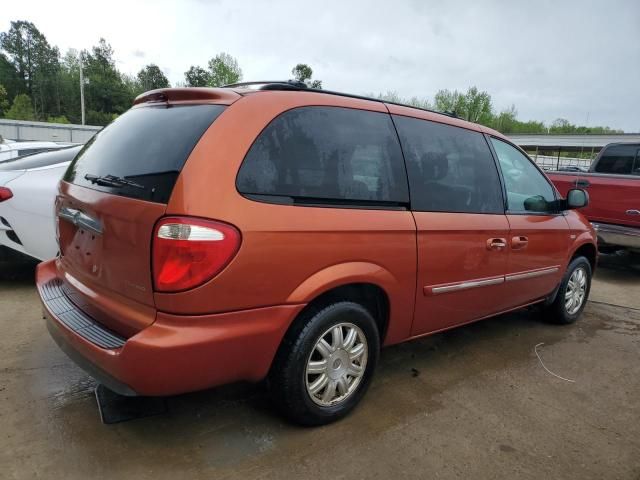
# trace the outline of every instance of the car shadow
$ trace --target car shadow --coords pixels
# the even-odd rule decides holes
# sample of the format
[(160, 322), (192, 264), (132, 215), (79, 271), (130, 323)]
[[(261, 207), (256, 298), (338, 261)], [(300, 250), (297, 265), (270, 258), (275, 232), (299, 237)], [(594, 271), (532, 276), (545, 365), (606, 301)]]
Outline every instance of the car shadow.
[(0, 247), (0, 284), (7, 283), (33, 284), (35, 277), (35, 269), (39, 261), (5, 247)]

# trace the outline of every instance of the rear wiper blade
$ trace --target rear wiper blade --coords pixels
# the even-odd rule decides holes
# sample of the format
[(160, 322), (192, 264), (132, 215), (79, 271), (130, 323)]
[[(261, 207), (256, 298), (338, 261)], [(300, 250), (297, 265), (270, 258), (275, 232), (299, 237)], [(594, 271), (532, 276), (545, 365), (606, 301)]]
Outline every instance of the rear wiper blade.
[(144, 189), (145, 186), (132, 181), (125, 178), (112, 175), (101, 176), (90, 174), (86, 174), (84, 178), (94, 184), (104, 186), (119, 187), (126, 186), (130, 186), (135, 188)]

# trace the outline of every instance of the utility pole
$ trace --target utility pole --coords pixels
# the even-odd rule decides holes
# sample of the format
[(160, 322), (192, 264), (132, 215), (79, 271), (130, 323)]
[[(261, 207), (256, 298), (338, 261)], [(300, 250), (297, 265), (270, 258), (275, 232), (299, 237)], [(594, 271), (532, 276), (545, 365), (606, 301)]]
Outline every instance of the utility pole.
[(83, 65), (83, 54), (81, 50), (79, 57), (80, 79), (80, 90), (81, 112), (81, 121), (82, 125), (85, 125), (85, 111), (84, 88)]

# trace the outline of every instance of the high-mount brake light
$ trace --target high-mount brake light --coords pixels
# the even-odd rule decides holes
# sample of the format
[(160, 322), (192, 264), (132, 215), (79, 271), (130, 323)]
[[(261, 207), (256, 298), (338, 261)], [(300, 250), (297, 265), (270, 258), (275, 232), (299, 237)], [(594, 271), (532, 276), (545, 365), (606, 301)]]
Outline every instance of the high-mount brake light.
[(152, 260), (155, 289), (160, 292), (177, 292), (197, 287), (211, 279), (226, 267), (238, 251), (241, 241), (240, 232), (233, 226), (225, 223), (186, 217), (168, 217), (160, 220), (154, 231)]

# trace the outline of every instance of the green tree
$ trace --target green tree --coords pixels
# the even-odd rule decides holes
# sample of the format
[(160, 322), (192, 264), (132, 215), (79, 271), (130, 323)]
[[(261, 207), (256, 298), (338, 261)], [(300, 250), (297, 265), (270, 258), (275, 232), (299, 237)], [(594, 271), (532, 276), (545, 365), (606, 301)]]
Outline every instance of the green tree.
[(237, 60), (229, 54), (223, 52), (211, 59), (208, 64), (209, 72), (208, 86), (218, 87), (239, 82), (242, 78), (242, 71), (238, 64)]
[(209, 72), (205, 69), (199, 66), (191, 66), (188, 71), (184, 74), (187, 87), (205, 87), (209, 85), (210, 81), (210, 76)]
[(11, 107), (5, 114), (5, 118), (17, 120), (35, 120), (35, 117), (31, 100), (29, 96), (25, 94), (18, 94), (15, 98)]
[(110, 122), (113, 114), (120, 114), (130, 108), (133, 98), (131, 90), (116, 67), (112, 47), (102, 37), (97, 45), (93, 46), (91, 52), (83, 52), (84, 73), (87, 81), (85, 88), (85, 102), (87, 110), (87, 123), (95, 125), (104, 125)]
[(4, 86), (0, 84), (0, 116), (3, 116), (5, 112), (9, 109), (9, 104), (7, 92)]
[(63, 115), (61, 116), (52, 116), (48, 117), (46, 121), (50, 123), (70, 124), (68, 123), (70, 123), (68, 119)]
[(491, 97), (486, 91), (479, 91), (475, 86), (469, 88), (465, 94), (458, 91), (442, 90), (438, 91), (435, 96), (435, 108), (440, 111), (454, 113), (459, 117), (472, 122), (483, 123), (489, 123), (492, 119), (492, 108)]
[(79, 52), (71, 48), (62, 58), (60, 63), (59, 82), (59, 92), (61, 103), (61, 114), (65, 116), (71, 123), (81, 123), (80, 98), (80, 69)]
[(153, 64), (149, 64), (139, 71), (137, 75), (137, 79), (144, 91), (162, 88), (166, 88), (170, 87), (169, 81), (157, 65)]
[(300, 63), (293, 68), (291, 72), (295, 80), (306, 83), (310, 88), (322, 89), (322, 80), (311, 80), (313, 74), (313, 70), (309, 65)]
[(32, 22), (25, 21), (12, 21), (8, 32), (0, 33), (0, 47), (6, 54), (23, 86), (24, 90), (34, 101), (35, 112), (42, 118), (48, 113), (54, 111), (59, 113), (61, 108), (58, 85), (59, 61), (59, 50), (49, 44), (45, 37)]
[(20, 93), (25, 93), (26, 89), (23, 82), (20, 78), (13, 64), (5, 54), (0, 52), (0, 81), (6, 89), (8, 102), (11, 102), (16, 95)]
[[(384, 101), (394, 103), (425, 109), (431, 109), (433, 108), (430, 101), (425, 98), (420, 98), (415, 96), (410, 98), (404, 98), (399, 95), (396, 91), (388, 91), (384, 94), (378, 94), (377, 98)], [(373, 97), (376, 95), (367, 95)]]

